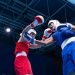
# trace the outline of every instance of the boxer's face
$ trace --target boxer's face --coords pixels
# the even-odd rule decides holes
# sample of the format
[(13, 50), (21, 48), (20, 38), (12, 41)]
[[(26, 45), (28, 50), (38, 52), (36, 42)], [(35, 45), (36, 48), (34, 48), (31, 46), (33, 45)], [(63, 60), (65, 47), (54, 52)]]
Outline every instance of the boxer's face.
[(49, 25), (49, 29), (50, 28), (54, 31), (55, 30), (55, 26), (53, 22), (52, 21)]
[(30, 34), (31, 37), (35, 38), (36, 34), (32, 32)]

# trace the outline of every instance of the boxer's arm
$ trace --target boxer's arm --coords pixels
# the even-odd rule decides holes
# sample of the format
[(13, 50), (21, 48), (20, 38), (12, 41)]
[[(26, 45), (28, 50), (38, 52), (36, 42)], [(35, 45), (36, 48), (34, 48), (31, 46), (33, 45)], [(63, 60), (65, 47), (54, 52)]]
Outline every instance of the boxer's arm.
[(40, 48), (50, 44), (53, 42), (54, 42), (52, 35), (51, 37), (46, 39), (45, 41), (37, 40), (34, 42), (37, 44), (31, 44), (30, 47), (31, 49)]
[(27, 26), (23, 29), (22, 34), (24, 34), (24, 33), (29, 31), (31, 28), (32, 30), (32, 28), (31, 24)]
[(36, 44), (38, 44), (38, 46), (43, 47), (44, 47), (54, 42), (54, 40), (52, 36), (49, 38), (45, 39), (45, 41), (37, 40), (36, 39)]
[(39, 16), (35, 16), (34, 21), (29, 25), (23, 29), (22, 34), (24, 34), (24, 33), (29, 31), (31, 29), (35, 27), (44, 23), (44, 19), (43, 16), (37, 15)]
[(41, 48), (41, 46), (37, 44), (30, 44), (30, 49), (34, 49)]
[(35, 43), (39, 45), (43, 46), (47, 45), (41, 40), (35, 40)]
[(54, 42), (54, 40), (52, 36), (48, 38), (44, 41), (36, 40), (36, 43), (42, 45), (40, 46), (44, 46), (53, 42)]
[(46, 44), (46, 45), (51, 43), (55, 41), (54, 40), (52, 36), (48, 38), (43, 42)]
[[(41, 40), (36, 40), (35, 38), (35, 44), (30, 44), (30, 48), (33, 49), (40, 48), (46, 45), (44, 43), (43, 44)], [(40, 41), (41, 41), (41, 42), (40, 43)]]

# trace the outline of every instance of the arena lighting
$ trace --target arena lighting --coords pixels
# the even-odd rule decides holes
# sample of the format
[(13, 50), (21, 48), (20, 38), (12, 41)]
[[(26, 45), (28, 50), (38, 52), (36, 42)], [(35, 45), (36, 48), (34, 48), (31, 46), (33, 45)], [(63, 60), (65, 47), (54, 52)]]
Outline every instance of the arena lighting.
[(75, 4), (75, 0), (66, 0), (69, 2), (73, 4)]
[(5, 31), (9, 33), (10, 31), (11, 33), (11, 29), (10, 28), (6, 28), (6, 30)]

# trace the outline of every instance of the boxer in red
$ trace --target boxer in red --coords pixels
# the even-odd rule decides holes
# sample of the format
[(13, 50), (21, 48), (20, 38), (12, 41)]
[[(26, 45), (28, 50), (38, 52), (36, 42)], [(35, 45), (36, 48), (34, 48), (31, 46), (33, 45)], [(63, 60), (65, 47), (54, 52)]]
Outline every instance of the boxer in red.
[(44, 18), (42, 16), (38, 15), (39, 16), (36, 16), (34, 20), (31, 24), (24, 28), (24, 30), (23, 30), (21, 35), (17, 43), (16, 42), (15, 55), (14, 67), (15, 69), (16, 75), (33, 75), (33, 72), (32, 71), (30, 62), (27, 56), (29, 51), (29, 48), (34, 48), (32, 47), (36, 48), (38, 46), (35, 44), (35, 40), (36, 32), (34, 29), (31, 29), (39, 25), (44, 23)]

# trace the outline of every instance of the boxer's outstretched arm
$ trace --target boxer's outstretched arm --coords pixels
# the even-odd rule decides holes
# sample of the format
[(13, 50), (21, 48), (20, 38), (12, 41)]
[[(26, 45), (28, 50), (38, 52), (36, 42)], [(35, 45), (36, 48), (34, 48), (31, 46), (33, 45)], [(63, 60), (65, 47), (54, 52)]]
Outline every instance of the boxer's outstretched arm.
[(34, 49), (41, 48), (41, 45), (35, 44), (30, 44), (30, 49)]
[(43, 46), (44, 46), (53, 42), (54, 42), (54, 40), (52, 36), (48, 38), (44, 41), (36, 40), (36, 42), (35, 40), (36, 44)]
[[(42, 43), (42, 41), (40, 40), (35, 40), (35, 44), (30, 44), (30, 49), (33, 49), (40, 48), (46, 45), (47, 44)], [(40, 43), (40, 41), (41, 41), (41, 42)]]
[(35, 16), (34, 21), (29, 25), (23, 29), (22, 34), (25, 32), (28, 32), (28, 30), (33, 28), (44, 23), (44, 19), (43, 16), (39, 15), (37, 16)]

